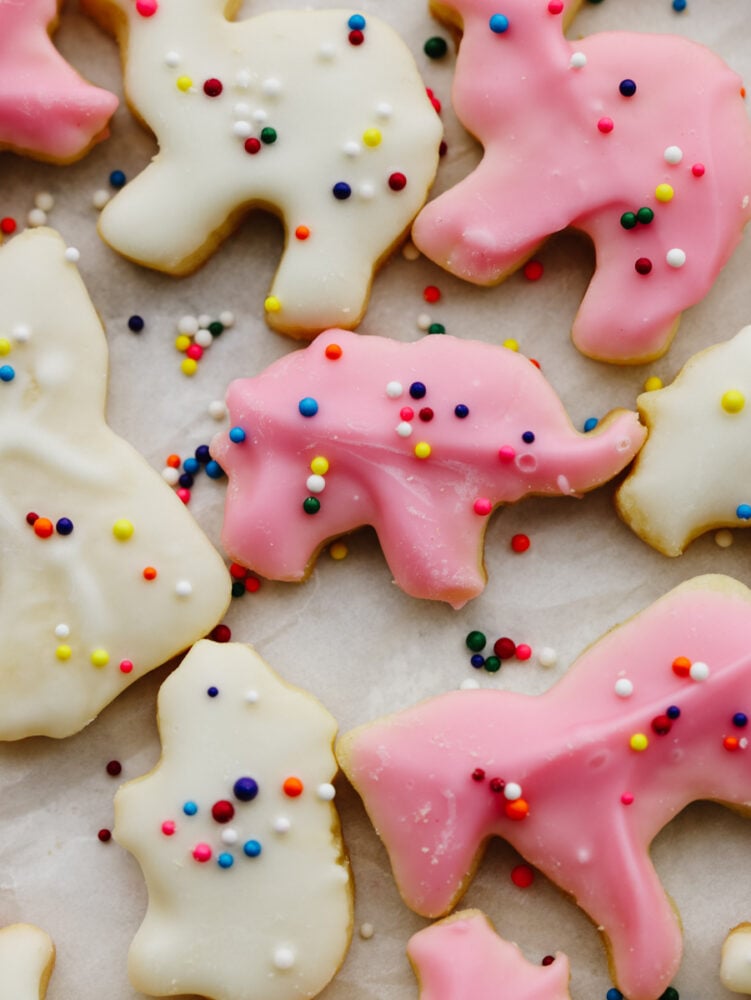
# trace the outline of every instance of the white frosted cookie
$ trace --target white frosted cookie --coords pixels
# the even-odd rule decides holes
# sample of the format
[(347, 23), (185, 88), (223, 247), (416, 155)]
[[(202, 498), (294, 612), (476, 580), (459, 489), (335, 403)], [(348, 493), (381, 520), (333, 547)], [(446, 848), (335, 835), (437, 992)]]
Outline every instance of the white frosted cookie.
[(115, 839), (135, 855), (143, 871), (149, 892), (148, 910), (129, 952), (129, 975), (135, 988), (155, 996), (193, 993), (219, 1000), (283, 1000), (315, 996), (335, 974), (349, 946), (352, 924), (352, 895), (348, 861), (344, 853), (331, 783), (337, 769), (332, 748), (337, 724), (327, 711), (310, 694), (284, 683), (248, 645), (199, 642), (160, 689), (158, 708), (163, 757), (151, 773), (120, 788), (115, 800)]
[(133, 681), (190, 645), (215, 625), (230, 602), (230, 584), (225, 565), (178, 498), (142, 457), (107, 426), (104, 418), (108, 361), (104, 332), (73, 261), (59, 234), (40, 228), (17, 236), (0, 251), (0, 453), (3, 469), (0, 497), (0, 537), (2, 541), (0, 620), (0, 739), (16, 739), (35, 734), (63, 737), (79, 731)]
[(721, 982), (728, 989), (738, 993), (751, 994), (751, 923), (743, 923), (730, 930), (723, 944), (720, 973)]
[(751, 452), (748, 447), (751, 430), (751, 326), (746, 327), (730, 340), (694, 354), (670, 386), (640, 395), (637, 402), (640, 415), (649, 428), (648, 438), (637, 459), (634, 467), (616, 495), (619, 514), (642, 539), (667, 556), (679, 556), (694, 538), (717, 527), (744, 527), (751, 524)]
[(19, 923), (0, 928), (0, 1000), (44, 1000), (55, 960), (55, 950), (53, 942), (46, 932), (32, 925)]
[(130, 260), (173, 274), (187, 274), (200, 265), (252, 207), (267, 208), (280, 216), (286, 229), (285, 249), (265, 305), (268, 322), (275, 330), (305, 338), (332, 326), (354, 328), (364, 311), (374, 270), (408, 230), (434, 179), (442, 130), (408, 48), (391, 28), (374, 17), (345, 10), (268, 12), (233, 24), (240, 0), (84, 0), (86, 9), (117, 36), (124, 54), (126, 94), (133, 110), (155, 133), (160, 149), (153, 162), (108, 204), (100, 219), (100, 233), (107, 243)]

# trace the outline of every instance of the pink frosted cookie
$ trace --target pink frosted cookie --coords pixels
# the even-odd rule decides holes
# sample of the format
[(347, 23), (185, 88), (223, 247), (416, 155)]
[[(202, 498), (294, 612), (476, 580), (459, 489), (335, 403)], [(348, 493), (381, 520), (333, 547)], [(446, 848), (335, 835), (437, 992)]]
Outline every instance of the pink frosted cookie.
[(544, 1000), (572, 1000), (568, 989), (569, 967), (566, 956), (559, 953), (551, 964), (544, 966), (534, 965), (526, 960), (517, 946), (504, 940), (496, 934), (489, 920), (479, 910), (466, 910), (455, 914), (413, 935), (408, 944), (407, 952), (420, 984), (420, 1000)]
[(677, 556), (700, 534), (718, 527), (747, 527), (751, 522), (751, 457), (748, 446), (751, 429), (751, 325), (728, 341), (703, 350), (690, 359), (670, 386), (641, 394), (636, 403), (650, 433), (634, 469), (617, 492), (617, 507), (622, 517), (643, 540), (666, 555)]
[(340, 763), (360, 794), (389, 855), (405, 903), (430, 918), (447, 913), (462, 895), (480, 860), (484, 844), (492, 836), (501, 836), (576, 901), (604, 935), (616, 985), (631, 1000), (655, 1000), (668, 986), (680, 963), (682, 945), (679, 921), (650, 861), (649, 844), (665, 825), (692, 800), (711, 799), (747, 811), (751, 796), (747, 730), (751, 676), (751, 590), (725, 576), (703, 576), (683, 584), (588, 649), (555, 687), (538, 697), (496, 690), (458, 690), (347, 733), (336, 747)]
[(299, 1000), (316, 996), (332, 977), (346, 955), (352, 928), (352, 889), (331, 782), (337, 770), (332, 745), (336, 732), (335, 720), (313, 696), (282, 681), (248, 645), (199, 642), (160, 689), (158, 707), (163, 757), (152, 772), (121, 787), (115, 799), (115, 838), (135, 856), (143, 870), (149, 893), (148, 911), (129, 951), (129, 974), (135, 989), (158, 996), (191, 993), (219, 1000)]
[(134, 449), (107, 426), (104, 415), (108, 366), (105, 335), (70, 254), (58, 234), (45, 228), (19, 234), (0, 251), (0, 453), (3, 473), (0, 494), (0, 537), (2, 541), (0, 623), (0, 740), (40, 734), (61, 737), (77, 732), (133, 682), (212, 630), (230, 601), (230, 580), (224, 563), (175, 494)]
[(49, 935), (44, 931), (33, 925), (19, 923), (6, 926), (0, 929), (0, 1000), (44, 1000), (55, 961), (55, 947)]
[(462, 278), (480, 284), (495, 284), (529, 258), (547, 236), (570, 226), (587, 234), (595, 244), (596, 270), (573, 325), (573, 342), (585, 354), (604, 361), (636, 364), (659, 356), (667, 349), (683, 310), (703, 299), (739, 241), (751, 213), (751, 126), (741, 97), (742, 80), (708, 49), (679, 37), (607, 32), (570, 42), (562, 29), (579, 6), (579, 1), (511, 0), (496, 7), (496, 0), (438, 0), (430, 5), (438, 17), (462, 28), (453, 94), (454, 107), (463, 124), (485, 147), (484, 159), (471, 175), (423, 209), (414, 226), (413, 240), (427, 256)]
[(272, 579), (298, 581), (309, 573), (317, 553), (326, 541), (365, 524), (374, 526), (396, 583), (412, 596), (442, 600), (458, 608), (482, 591), (485, 579), (481, 550), (488, 517), (496, 506), (533, 494), (573, 495), (592, 489), (616, 475), (636, 454), (646, 434), (633, 412), (616, 409), (591, 434), (574, 430), (562, 405), (538, 368), (523, 356), (502, 347), (445, 336), (429, 336), (414, 344), (329, 330), (306, 349), (282, 358), (257, 377), (232, 382), (227, 398), (232, 430), (215, 437), (211, 451), (229, 476), (222, 544), (234, 560)]
[(6, 0), (0, 3), (0, 149), (8, 149), (40, 159), (63, 163), (78, 159), (95, 143), (107, 136), (107, 123), (119, 103), (113, 94), (86, 83), (55, 49), (49, 36), (57, 21), (59, 0)]
[(199, 267), (252, 207), (268, 208), (280, 216), (286, 231), (286, 247), (265, 304), (267, 320), (274, 329), (298, 337), (310, 337), (330, 326), (356, 327), (364, 311), (374, 270), (404, 235), (422, 204), (435, 174), (442, 129), (407, 47), (389, 26), (375, 18), (344, 10), (270, 12), (232, 24), (240, 0), (85, 0), (85, 6), (118, 36), (124, 52), (126, 94), (135, 111), (155, 133), (161, 150), (152, 163), (108, 204), (100, 219), (100, 234), (114, 249), (138, 263), (181, 276)]

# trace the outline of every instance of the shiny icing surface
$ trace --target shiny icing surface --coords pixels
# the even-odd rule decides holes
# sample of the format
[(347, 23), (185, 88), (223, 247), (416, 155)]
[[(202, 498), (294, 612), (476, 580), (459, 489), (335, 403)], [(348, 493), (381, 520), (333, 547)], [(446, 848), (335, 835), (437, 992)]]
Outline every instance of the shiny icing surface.
[(451, 910), (472, 878), (487, 839), (499, 835), (566, 892), (588, 914), (605, 938), (615, 984), (631, 1000), (653, 1000), (668, 987), (679, 966), (682, 948), (678, 918), (649, 857), (650, 842), (690, 801), (708, 799), (746, 810), (751, 799), (751, 780), (746, 762), (749, 684), (751, 680), (751, 591), (730, 577), (706, 576), (687, 581), (589, 648), (562, 679), (539, 698), (498, 690), (460, 691), (440, 696), (345, 734), (336, 748), (341, 765), (361, 795), (373, 823), (385, 845), (404, 901), (423, 916), (439, 916)]
[(285, 684), (248, 645), (199, 642), (160, 689), (158, 708), (163, 757), (151, 773), (120, 788), (115, 800), (115, 837), (140, 862), (149, 892), (149, 908), (129, 952), (129, 975), (136, 988), (150, 995), (195, 994), (219, 1000), (280, 1000), (315, 997), (342, 963), (351, 936), (352, 904), (349, 865), (344, 855), (331, 782), (337, 770), (332, 747), (337, 724), (319, 702), (302, 690)]
[(751, 924), (743, 923), (732, 929), (727, 936), (722, 947), (720, 978), (723, 986), (734, 992), (744, 994), (751, 994)]
[(751, 521), (751, 460), (748, 447), (751, 412), (751, 325), (728, 341), (703, 350), (690, 359), (670, 386), (640, 395), (636, 403), (649, 431), (648, 440), (632, 472), (617, 493), (617, 506), (622, 517), (641, 538), (666, 555), (677, 556), (700, 534), (717, 527), (746, 527)]
[(637, 452), (646, 434), (634, 413), (616, 409), (589, 435), (576, 432), (557, 396), (533, 362), (506, 348), (436, 334), (411, 344), (329, 330), (306, 349), (283, 357), (255, 378), (233, 381), (227, 393), (231, 430), (215, 437), (211, 452), (229, 475), (222, 543), (231, 558), (274, 580), (303, 580), (323, 542), (367, 523), (374, 527), (396, 583), (412, 596), (442, 600), (458, 608), (482, 591), (485, 580), (481, 554), (488, 516), (496, 506), (533, 494), (576, 495), (604, 483), (622, 469)]
[(55, 960), (55, 949), (52, 941), (46, 932), (32, 925), (20, 923), (6, 926), (0, 929), (0, 1000), (44, 1000)]
[(125, 90), (135, 111), (155, 133), (160, 149), (155, 161), (115, 197), (102, 214), (99, 232), (110, 245), (133, 261), (178, 275), (193, 271), (253, 206), (269, 208), (280, 216), (286, 229), (285, 249), (266, 302), (267, 320), (276, 330), (309, 338), (328, 326), (356, 327), (364, 311), (374, 269), (406, 232), (426, 196), (436, 170), (442, 129), (407, 47), (386, 23), (344, 10), (271, 12), (235, 23), (229, 20), (240, 4), (214, 0), (160, 0), (152, 16), (143, 16), (131, 0), (86, 0), (94, 15), (116, 29), (125, 53)]
[(115, 95), (89, 84), (70, 66), (53, 46), (48, 33), (56, 22), (59, 3), (54, 0), (6, 0), (0, 3), (0, 149), (10, 149), (34, 157), (67, 163), (82, 156), (92, 144), (107, 136), (107, 124), (118, 103)]
[[(423, 253), (458, 276), (480, 284), (494, 284), (530, 257), (547, 236), (570, 226), (585, 233), (594, 243), (597, 267), (572, 327), (573, 342), (584, 354), (607, 362), (642, 362), (661, 356), (670, 343), (682, 311), (703, 298), (740, 240), (742, 229), (751, 216), (751, 125), (741, 96), (742, 80), (708, 49), (679, 37), (607, 32), (569, 42), (562, 34), (563, 16), (545, 0), (510, 0), (502, 6), (509, 28), (501, 33), (490, 29), (495, 0), (443, 0), (435, 5), (438, 16), (463, 25), (452, 100), (463, 125), (484, 145), (484, 158), (475, 171), (426, 207), (417, 218), (412, 236)], [(579, 5), (564, 5), (567, 17)]]
[(3, 557), (0, 569), (3, 599), (0, 603), (0, 740), (39, 734), (62, 737), (79, 731), (126, 687), (212, 629), (229, 603), (229, 576), (221, 559), (177, 497), (138, 453), (106, 425), (104, 415), (108, 363), (105, 336), (97, 315), (61, 237), (50, 229), (37, 229), (16, 237), (0, 251), (0, 447), (3, 463), (1, 510)]
[(499, 937), (484, 914), (475, 909), (460, 912), (413, 935), (408, 944), (408, 954), (419, 980), (421, 1000), (545, 1000), (572, 1000), (568, 989), (569, 969), (567, 956), (558, 953), (551, 964), (544, 966), (534, 965), (526, 960), (517, 946)]

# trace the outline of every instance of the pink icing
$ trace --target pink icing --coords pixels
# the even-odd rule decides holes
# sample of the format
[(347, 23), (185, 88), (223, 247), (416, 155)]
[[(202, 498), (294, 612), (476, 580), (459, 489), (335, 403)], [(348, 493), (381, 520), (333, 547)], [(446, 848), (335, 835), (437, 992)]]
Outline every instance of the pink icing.
[(567, 957), (559, 953), (549, 966), (536, 966), (526, 960), (516, 945), (506, 941), (496, 934), (487, 918), (480, 911), (464, 911), (415, 934), (410, 940), (407, 951), (420, 982), (420, 1000), (544, 1000), (571, 1000), (568, 987), (569, 969)]
[[(572, 328), (574, 343), (586, 355), (615, 362), (651, 360), (666, 351), (682, 310), (702, 299), (739, 241), (744, 224), (751, 218), (751, 127), (740, 94), (742, 80), (709, 50), (679, 37), (607, 32), (571, 42), (562, 35), (562, 17), (549, 12), (547, 0), (507, 0), (501, 7), (510, 24), (506, 33), (496, 34), (488, 28), (496, 0), (441, 0), (440, 11), (464, 22), (457, 63), (452, 101), (462, 122), (485, 146), (484, 159), (472, 174), (425, 208), (414, 225), (414, 241), (426, 255), (457, 275), (480, 284), (493, 284), (528, 258), (548, 235), (570, 226), (589, 234), (596, 247), (596, 270)], [(643, 207), (654, 210), (654, 221), (626, 230), (620, 224), (621, 215)], [(670, 266), (666, 255), (674, 249), (685, 252), (684, 266)], [(660, 202), (654, 192), (663, 183), (674, 190), (672, 201)], [(623, 96), (619, 84), (627, 79), (637, 84), (634, 96)], [(638, 274), (634, 263), (642, 257), (652, 262), (649, 274)], [(665, 152), (670, 147), (679, 147), (681, 162), (667, 162)], [(575, 52), (587, 61), (578, 68), (570, 63)]]
[[(751, 591), (728, 577), (708, 576), (685, 583), (592, 646), (554, 687), (539, 698), (495, 690), (458, 691), (441, 696), (346, 734), (337, 749), (341, 765), (362, 796), (370, 816), (386, 846), (405, 903), (431, 918), (448, 912), (466, 888), (489, 836), (502, 836), (576, 901), (605, 935), (615, 983), (630, 1000), (652, 1000), (666, 989), (680, 962), (682, 944), (678, 920), (649, 857), (649, 845), (658, 832), (692, 800), (707, 799), (747, 808), (751, 791), (744, 725), (733, 719), (737, 713), (751, 714)], [(527, 816), (514, 821), (508, 814), (519, 807), (489, 786), (493, 777), (520, 785)], [(677, 676), (671, 665), (678, 655), (709, 666), (708, 680)], [(642, 752), (631, 747), (634, 734), (646, 736), (649, 745)], [(631, 697), (615, 693), (618, 680), (633, 684)], [(665, 721), (671, 707), (680, 709), (680, 717)], [(477, 768), (486, 773), (481, 781), (472, 777)]]
[[(495, 506), (532, 494), (574, 495), (600, 485), (621, 470), (637, 452), (646, 434), (635, 413), (615, 410), (591, 434), (580, 434), (572, 427), (563, 406), (541, 373), (527, 358), (501, 347), (444, 336), (429, 336), (411, 345), (334, 329), (324, 333), (309, 347), (282, 358), (257, 377), (232, 382), (227, 395), (231, 424), (246, 435), (238, 444), (226, 432), (213, 440), (212, 452), (229, 476), (222, 544), (234, 560), (274, 580), (300, 580), (305, 576), (319, 548), (327, 540), (365, 524), (374, 526), (396, 583), (413, 596), (443, 600), (458, 607), (483, 590), (482, 543), (488, 515)], [(311, 492), (311, 462), (324, 457), (330, 469), (323, 475), (323, 492)], [(310, 397), (319, 407), (313, 416), (301, 415), (299, 403)], [(303, 505), (309, 498), (321, 503), (317, 514), (306, 513)], [(426, 395), (413, 399), (410, 388), (421, 382)], [(422, 444), (430, 448), (428, 457), (416, 457)], [(457, 416), (456, 405), (468, 407), (467, 415)], [(529, 431), (535, 441), (523, 441)]]
[(118, 103), (115, 95), (86, 83), (55, 49), (47, 32), (56, 19), (58, 4), (53, 0), (13, 0), (0, 3), (0, 147), (55, 161), (70, 161), (82, 155), (92, 143), (106, 136), (106, 126)]

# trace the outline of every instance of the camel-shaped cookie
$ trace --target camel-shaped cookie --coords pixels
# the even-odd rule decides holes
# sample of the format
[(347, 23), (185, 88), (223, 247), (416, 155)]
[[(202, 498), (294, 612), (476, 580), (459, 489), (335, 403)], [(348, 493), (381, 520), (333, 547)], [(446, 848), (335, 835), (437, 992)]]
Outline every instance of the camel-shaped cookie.
[(0, 249), (0, 454), (3, 471), (0, 489), (0, 632), (0, 739), (15, 739), (37, 734), (64, 737), (80, 730), (125, 688), (211, 630), (230, 602), (230, 579), (222, 560), (164, 479), (125, 441), (108, 428), (104, 417), (108, 364), (104, 332), (74, 264), (66, 258), (65, 242), (50, 229), (27, 230)]
[(484, 159), (467, 178), (426, 206), (414, 224), (413, 241), (427, 256), (462, 278), (481, 284), (494, 284), (529, 258), (547, 236), (570, 226), (587, 234), (595, 244), (596, 269), (573, 325), (573, 342), (585, 354), (604, 361), (635, 363), (658, 357), (667, 349), (682, 311), (703, 298), (735, 247), (751, 214), (751, 126), (742, 100), (742, 80), (708, 49), (680, 37), (608, 32), (569, 42), (563, 34), (564, 23), (580, 5), (578, 1), (510, 0), (497, 7), (494, 0), (434, 0), (436, 15), (462, 28), (452, 100), (461, 122), (484, 146)]
[(408, 944), (407, 953), (420, 984), (420, 1000), (544, 1000), (572, 1000), (568, 989), (569, 965), (565, 955), (558, 953), (550, 964), (543, 966), (535, 965), (526, 960), (516, 945), (501, 938), (485, 915), (476, 909), (459, 912), (414, 934)]
[(540, 697), (490, 689), (452, 692), (347, 733), (336, 746), (340, 764), (363, 798), (369, 814), (388, 851), (396, 880), (406, 904), (427, 917), (441, 916), (452, 908), (473, 876), (487, 839), (500, 835), (575, 900), (605, 936), (615, 983), (629, 1000), (654, 1000), (668, 987), (678, 967), (682, 949), (680, 924), (648, 855), (652, 840), (690, 801), (710, 799), (747, 812), (751, 794), (747, 731), (751, 672), (751, 590), (726, 576), (705, 576), (686, 582), (590, 647), (559, 682)]
[(589, 435), (576, 432), (556, 394), (536, 366), (521, 355), (502, 347), (437, 334), (409, 344), (331, 329), (305, 349), (278, 360), (257, 377), (233, 381), (226, 396), (232, 428), (213, 440), (212, 453), (229, 476), (222, 544), (234, 560), (272, 579), (295, 581), (305, 578), (320, 547), (329, 539), (368, 523), (374, 527), (397, 585), (413, 596), (442, 600), (459, 607), (482, 591), (485, 581), (481, 550), (488, 517), (496, 506), (533, 494), (574, 495), (594, 488), (616, 475), (636, 454), (646, 435), (634, 412), (615, 410)]
[(162, 758), (152, 772), (121, 787), (115, 799), (115, 838), (139, 860), (149, 891), (149, 908), (129, 952), (129, 975), (135, 988), (153, 995), (198, 994), (217, 1000), (297, 1000), (316, 997), (335, 973), (348, 949), (352, 926), (352, 889), (331, 782), (337, 770), (332, 746), (337, 724), (323, 706), (307, 692), (283, 682), (249, 646), (201, 641), (161, 686), (158, 703)]
[(0, 928), (0, 1000), (44, 1000), (55, 961), (55, 950), (53, 942), (47, 933), (36, 926), (18, 923)]
[(395, 31), (375, 18), (343, 10), (270, 12), (234, 24), (230, 19), (241, 5), (236, 0), (85, 0), (85, 6), (106, 26), (115, 31), (125, 52), (125, 88), (133, 109), (155, 133), (160, 149), (154, 161), (107, 205), (100, 219), (100, 234), (117, 251), (139, 263), (177, 275), (195, 270), (252, 206), (270, 209), (281, 216), (287, 236), (281, 262), (264, 307), (271, 327), (293, 336), (310, 337), (330, 326), (355, 327), (364, 311), (374, 268), (400, 240), (423, 203), (435, 173), (442, 129), (408, 50)]
[(107, 124), (118, 103), (115, 95), (87, 83), (64, 59), (54, 47), (49, 36), (57, 21), (59, 0), (7, 0), (0, 3), (0, 149), (9, 149), (39, 159), (65, 163), (78, 159), (96, 142), (107, 135)]

